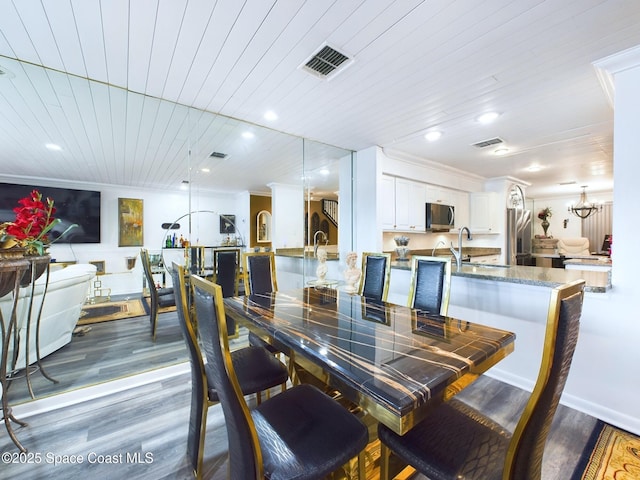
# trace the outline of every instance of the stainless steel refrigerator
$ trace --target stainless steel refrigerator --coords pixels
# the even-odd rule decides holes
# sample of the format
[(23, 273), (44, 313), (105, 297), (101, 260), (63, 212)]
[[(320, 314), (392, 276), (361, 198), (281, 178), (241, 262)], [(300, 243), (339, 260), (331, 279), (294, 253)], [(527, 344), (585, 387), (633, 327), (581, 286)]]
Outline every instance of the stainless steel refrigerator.
[(506, 261), (508, 265), (532, 265), (532, 219), (530, 210), (507, 208)]

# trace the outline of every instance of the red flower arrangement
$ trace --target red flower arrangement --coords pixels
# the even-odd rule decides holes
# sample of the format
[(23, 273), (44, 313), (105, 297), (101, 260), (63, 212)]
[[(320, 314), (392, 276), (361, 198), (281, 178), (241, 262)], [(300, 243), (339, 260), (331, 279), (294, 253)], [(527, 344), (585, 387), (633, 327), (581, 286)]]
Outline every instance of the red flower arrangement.
[(547, 207), (538, 213), (538, 218), (544, 221), (548, 219), (547, 218), (552, 216), (552, 212), (550, 207)]
[[(34, 189), (29, 196), (21, 199), (17, 202), (20, 206), (13, 209), (16, 216), (15, 221), (0, 224), (0, 248), (25, 247), (27, 255), (43, 255), (46, 247), (50, 244), (48, 234), (54, 226), (62, 221), (53, 217), (56, 211), (53, 199), (46, 197), (46, 204), (42, 199), (42, 194)], [(76, 225), (74, 224), (67, 229), (61, 236)]]

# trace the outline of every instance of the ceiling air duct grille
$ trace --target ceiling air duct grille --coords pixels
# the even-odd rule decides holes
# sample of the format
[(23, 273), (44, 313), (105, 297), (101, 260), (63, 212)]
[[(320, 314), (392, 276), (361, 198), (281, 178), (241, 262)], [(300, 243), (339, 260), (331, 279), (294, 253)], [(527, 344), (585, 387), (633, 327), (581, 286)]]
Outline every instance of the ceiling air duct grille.
[(489, 146), (498, 144), (503, 143), (503, 140), (497, 137), (495, 138), (494, 138), (483, 141), (474, 144), (472, 145), (478, 148), (484, 148)]
[(321, 78), (328, 78), (343, 70), (352, 62), (352, 59), (348, 56), (325, 44), (320, 50), (307, 60), (302, 67), (306, 71), (315, 75)]
[(216, 158), (223, 159), (227, 157), (229, 155), (223, 153), (214, 151), (208, 156), (211, 158)]

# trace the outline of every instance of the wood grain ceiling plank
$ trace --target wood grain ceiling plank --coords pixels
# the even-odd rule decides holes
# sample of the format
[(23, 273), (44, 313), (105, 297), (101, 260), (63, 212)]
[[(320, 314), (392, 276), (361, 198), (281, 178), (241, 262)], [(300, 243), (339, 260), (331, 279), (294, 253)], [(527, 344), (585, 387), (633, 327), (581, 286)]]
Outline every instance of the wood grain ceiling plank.
[(55, 39), (55, 43), (64, 67), (62, 70), (77, 75), (87, 77), (87, 72), (83, 57), (80, 41), (78, 35), (75, 16), (71, 2), (61, 2), (58, 0), (43, 0), (42, 5), (48, 19), (49, 25)]
[(155, 23), (157, 15), (157, 2), (152, 0), (150, 1), (142, 1), (130, 3), (130, 11), (129, 20), (130, 24), (128, 46), (128, 79), (127, 84), (129, 90), (140, 93), (145, 93), (149, 71), (151, 54), (155, 29)]
[[(292, 8), (290, 4), (278, 3), (268, 12), (252, 37), (247, 39), (248, 43), (234, 65), (229, 71), (228, 75), (219, 84), (219, 89), (215, 95), (221, 99), (226, 99), (220, 108), (226, 110), (236, 94), (242, 91), (244, 84), (251, 76), (262, 77), (271, 71), (272, 66), (262, 61), (269, 56), (272, 50), (300, 10), (296, 8)], [(282, 54), (280, 50), (278, 55), (280, 60)], [(291, 48), (287, 44), (286, 49)]]
[(271, 1), (255, 2), (251, 5), (245, 4), (244, 8), (239, 12), (213, 64), (212, 68), (195, 97), (195, 104), (202, 106), (206, 110), (219, 112), (221, 107), (225, 102), (226, 97), (220, 91), (221, 86), (228, 76), (237, 66), (239, 61), (246, 53), (256, 35), (268, 16), (275, 2)]
[[(326, 28), (319, 24), (323, 18), (333, 16), (328, 12), (331, 6), (322, 2), (307, 1), (286, 26), (256, 66), (247, 76), (238, 90), (224, 105), (225, 113), (237, 117), (258, 122), (262, 121), (261, 115), (268, 108), (280, 110), (281, 106), (280, 99), (272, 94), (278, 90), (288, 92), (303, 80), (318, 81), (309, 75), (302, 75), (298, 68), (304, 60), (314, 53), (326, 38)], [(256, 109), (253, 105), (264, 105), (263, 109)]]
[(104, 36), (100, 6), (100, 0), (72, 0), (74, 16), (75, 17), (78, 36), (81, 45), (83, 61), (86, 67), (87, 76), (92, 79), (102, 82), (108, 81)]
[(177, 102), (195, 107), (194, 101), (202, 91), (204, 85), (211, 74), (218, 57), (223, 49), (226, 41), (246, 2), (232, 1), (218, 2), (202, 39), (202, 44), (196, 53), (189, 74), (185, 80)]
[(106, 58), (107, 74), (108, 83), (124, 88), (128, 87), (129, 13), (129, 0), (110, 0), (107, 2), (101, 2), (101, 11), (105, 54)]
[(171, 2), (164, 2), (159, 5), (149, 67), (149, 75), (145, 92), (146, 94), (157, 97), (162, 97), (164, 92), (169, 70), (175, 55), (190, 54), (186, 52), (179, 52), (176, 50), (178, 38), (182, 28), (187, 2), (184, 0)]
[(180, 30), (176, 43), (175, 53), (173, 57), (165, 80), (164, 89), (161, 96), (167, 99), (178, 100), (184, 87), (187, 78), (194, 65), (194, 61), (201, 49), (203, 53), (210, 51), (206, 40), (208, 27), (217, 4), (208, 0), (188, 1), (184, 15), (183, 26)]
[[(118, 88), (110, 88), (108, 91), (109, 110), (110, 112), (109, 119), (111, 123), (112, 146), (113, 156), (112, 162), (114, 171), (118, 174), (118, 184), (127, 184), (131, 179), (128, 158), (126, 157), (127, 145), (127, 130), (129, 126), (123, 119), (127, 119), (127, 108), (128, 94), (125, 90)], [(137, 128), (135, 124), (132, 127)]]
[(22, 22), (37, 53), (37, 60), (35, 63), (46, 65), (58, 70), (64, 70), (64, 65), (61, 57), (58, 51), (50, 25), (44, 9), (39, 5), (35, 5), (31, 2), (13, 2)]
[(14, 7), (13, 2), (9, 2), (5, 0), (2, 6), (2, 15), (0, 15), (0, 30), (6, 41), (5, 43), (9, 45), (10, 51), (5, 54), (28, 61), (37, 63), (39, 58), (36, 50), (31, 40), (30, 35), (25, 28), (19, 13)]

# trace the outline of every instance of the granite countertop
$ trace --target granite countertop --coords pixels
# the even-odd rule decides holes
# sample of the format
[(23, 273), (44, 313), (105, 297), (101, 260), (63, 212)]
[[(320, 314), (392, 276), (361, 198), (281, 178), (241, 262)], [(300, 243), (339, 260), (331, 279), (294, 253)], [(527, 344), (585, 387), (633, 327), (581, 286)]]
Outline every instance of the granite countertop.
[[(452, 276), (458, 276), (479, 279), (539, 286), (556, 287), (575, 280), (582, 279), (586, 281), (585, 291), (603, 293), (611, 289), (611, 279), (610, 272), (581, 270), (567, 270), (560, 268), (552, 268), (512, 265), (513, 266), (500, 265), (476, 264), (472, 263), (463, 263), (459, 270), (453, 262), (452, 267)], [(410, 262), (402, 261), (400, 262), (392, 262), (392, 268), (410, 270)]]
[(571, 258), (564, 261), (564, 264), (577, 265), (583, 265), (600, 266), (604, 267), (613, 265), (610, 257), (602, 256), (595, 256), (595, 255), (589, 258)]
[[(294, 258), (308, 258), (313, 259), (315, 258), (313, 250), (305, 252), (303, 248), (299, 247), (300, 248), (278, 248), (275, 252), (275, 256), (280, 256)], [(339, 261), (339, 254), (337, 253), (327, 252), (327, 261)]]

